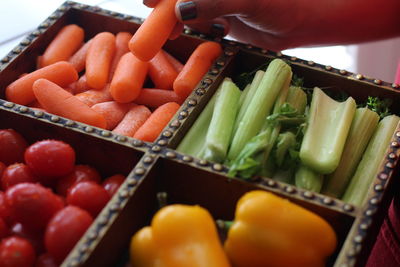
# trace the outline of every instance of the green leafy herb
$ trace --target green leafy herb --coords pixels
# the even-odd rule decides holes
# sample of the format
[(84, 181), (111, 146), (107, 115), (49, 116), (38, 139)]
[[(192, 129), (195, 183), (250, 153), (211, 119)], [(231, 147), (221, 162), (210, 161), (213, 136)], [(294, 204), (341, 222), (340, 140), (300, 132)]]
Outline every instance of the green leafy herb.
[(380, 119), (382, 119), (387, 116), (391, 114), (389, 109), (392, 103), (392, 100), (387, 98), (383, 100), (377, 97), (368, 96), (365, 106), (366, 107), (375, 112), (379, 114)]

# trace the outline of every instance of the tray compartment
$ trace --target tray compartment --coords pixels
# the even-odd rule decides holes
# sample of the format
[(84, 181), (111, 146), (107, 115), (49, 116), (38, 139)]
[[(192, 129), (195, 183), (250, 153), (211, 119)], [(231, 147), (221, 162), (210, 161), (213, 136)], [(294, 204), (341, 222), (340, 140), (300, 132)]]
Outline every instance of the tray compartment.
[[(192, 205), (196, 204), (208, 209), (215, 219), (233, 220), (237, 200), (246, 192), (253, 190), (264, 190), (271, 191), (265, 186), (252, 184), (235, 179), (229, 179), (220, 174), (214, 173), (182, 163), (177, 160), (173, 160), (160, 157), (151, 168), (145, 178), (141, 180), (132, 197), (128, 201), (126, 205), (120, 212), (116, 221), (111, 224), (103, 238), (93, 242), (93, 246), (89, 246), (91, 253), (81, 258), (80, 266), (124, 266), (129, 259), (128, 253), (129, 243), (132, 235), (142, 227), (149, 225), (152, 217), (159, 208), (158, 193), (165, 192), (167, 196), (166, 200), (168, 204), (178, 203)], [(332, 266), (353, 223), (354, 216), (311, 203), (305, 200), (300, 200), (274, 192), (320, 215), (332, 225), (336, 232), (339, 240), (337, 250), (329, 260), (328, 266)], [(69, 266), (67, 261), (65, 266)]]

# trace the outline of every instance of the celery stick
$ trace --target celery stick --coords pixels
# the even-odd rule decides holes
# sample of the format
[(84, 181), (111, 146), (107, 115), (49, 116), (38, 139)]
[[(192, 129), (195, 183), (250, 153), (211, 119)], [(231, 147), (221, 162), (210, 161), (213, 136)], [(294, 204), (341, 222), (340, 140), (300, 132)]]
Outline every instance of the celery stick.
[(377, 175), (381, 165), (385, 159), (385, 155), (389, 147), (391, 139), (398, 125), (400, 118), (395, 115), (391, 115), (382, 119), (379, 123), (365, 151), (353, 177), (351, 179), (350, 183), (343, 196), (343, 201), (357, 206), (361, 206), (367, 195), (369, 189), (372, 185), (374, 179)]
[(250, 90), (251, 86), (251, 84), (248, 84), (243, 90), (240, 97), (239, 102), (239, 112), (241, 108)]
[(176, 150), (182, 153), (194, 156), (199, 157), (204, 145), (206, 138), (207, 133), (212, 116), (216, 100), (221, 89), (221, 84), (220, 86), (211, 98), (192, 126), (181, 141)]
[(224, 79), (221, 90), (215, 104), (214, 110), (207, 134), (206, 138), (204, 154), (204, 159), (217, 162), (224, 162), (228, 148), (231, 138), (231, 136), (237, 113), (239, 100), (241, 93), (240, 89), (228, 78)]
[(257, 89), (251, 100), (248, 108), (240, 121), (236, 132), (232, 140), (231, 146), (228, 153), (228, 159), (233, 160), (237, 157), (247, 142), (259, 132), (264, 124), (264, 120), (270, 112), (277, 97), (282, 88), (289, 85), (292, 74), (290, 66), (280, 59), (274, 59), (269, 65), (258, 88)]
[[(272, 168), (276, 164), (271, 160), (270, 153), (275, 144), (280, 132), (282, 125), (286, 124), (289, 120), (293, 123), (298, 123), (296, 124), (304, 123), (304, 115), (299, 115), (296, 110), (291, 105), (298, 100), (291, 99), (292, 103), (285, 102), (289, 87), (285, 86), (280, 93), (275, 103), (273, 114), (266, 118), (262, 131), (248, 141), (235, 159), (229, 162), (230, 168), (228, 175), (232, 177), (237, 175), (243, 178), (248, 178), (256, 174), (270, 177), (273, 172)], [(304, 101), (302, 104), (307, 105)]]
[(286, 101), (286, 102), (290, 103), (292, 107), (296, 109), (299, 115), (302, 114), (304, 114), (307, 104), (307, 95), (300, 87), (294, 86), (290, 86), (288, 95)]
[(243, 94), (242, 95), (241, 99), (243, 99), (243, 103), (241, 105), (236, 119), (234, 128), (234, 132), (236, 132), (240, 122), (242, 119), (246, 111), (249, 106), (252, 99), (259, 86), (262, 79), (265, 73), (264, 71), (260, 70), (258, 70), (255, 74), (253, 79), (250, 85), (250, 88), (248, 88), (247, 93)]
[(335, 170), (339, 163), (347, 136), (353, 119), (356, 108), (356, 104), (353, 98), (349, 97), (345, 102), (338, 102), (329, 97), (320, 88), (315, 88), (313, 94), (309, 116), (307, 120), (308, 125), (300, 149), (300, 158), (302, 163), (317, 172), (323, 174), (327, 174), (331, 173)]
[(323, 187), (322, 192), (327, 195), (338, 198), (341, 197), (345, 190), (358, 165), (372, 135), (379, 121), (379, 115), (367, 108), (358, 108), (355, 113), (355, 115), (346, 141), (344, 150), (338, 166), (334, 172), (326, 177), (326, 181)]
[(318, 173), (304, 165), (300, 165), (295, 174), (295, 185), (300, 188), (315, 192), (320, 192), (323, 182), (323, 175), (319, 173)]
[(296, 137), (294, 133), (288, 131), (283, 133), (279, 134), (277, 141), (275, 155), (276, 162), (277, 166), (281, 166), (285, 157), (285, 156), (289, 149), (294, 147), (296, 144)]

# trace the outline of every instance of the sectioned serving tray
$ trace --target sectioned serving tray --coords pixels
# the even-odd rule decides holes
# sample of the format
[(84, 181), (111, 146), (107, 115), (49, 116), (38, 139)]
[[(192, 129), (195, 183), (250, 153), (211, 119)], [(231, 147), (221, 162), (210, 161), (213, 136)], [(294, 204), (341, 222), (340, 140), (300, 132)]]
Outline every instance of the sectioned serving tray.
[(400, 126), (395, 132), (369, 193), (368, 198), (361, 207), (354, 207), (339, 200), (307, 191), (264, 177), (257, 177), (249, 181), (226, 177), (227, 168), (220, 164), (209, 162), (181, 154), (174, 150), (198, 116), (224, 77), (231, 77), (253, 69), (273, 58), (282, 58), (288, 62), (296, 75), (303, 78), (307, 87), (328, 87), (332, 90), (343, 90), (357, 100), (363, 100), (368, 96), (378, 96), (393, 99), (393, 112), (400, 114), (400, 98), (399, 85), (391, 84), (375, 79), (277, 53), (244, 44), (208, 36), (187, 30), (176, 40), (167, 42), (164, 48), (184, 63), (196, 46), (207, 39), (222, 43), (225, 52), (217, 60), (154, 143), (147, 143), (23, 106), (5, 100), (5, 87), (23, 73), (34, 70), (37, 56), (42, 54), (45, 48), (64, 25), (75, 23), (84, 28), (86, 40), (103, 30), (115, 33), (122, 31), (135, 32), (141, 23), (141, 19), (95, 7), (68, 1), (62, 5), (31, 33), (0, 62), (0, 128), (13, 128), (21, 133), (31, 142), (46, 138), (57, 138), (70, 143), (77, 151), (78, 161), (98, 167), (103, 176), (119, 173), (127, 175), (127, 179), (97, 218), (61, 266), (126, 266), (128, 259), (128, 249), (131, 236), (142, 227), (148, 224), (159, 207), (159, 192), (166, 193), (166, 203), (197, 204), (207, 208), (216, 219), (233, 219), (236, 202), (245, 192), (256, 189), (269, 191), (288, 199), (320, 215), (332, 225), (336, 232), (339, 242), (335, 253), (328, 260), (327, 266), (363, 266), (367, 259), (398, 180), (396, 176), (400, 142)]

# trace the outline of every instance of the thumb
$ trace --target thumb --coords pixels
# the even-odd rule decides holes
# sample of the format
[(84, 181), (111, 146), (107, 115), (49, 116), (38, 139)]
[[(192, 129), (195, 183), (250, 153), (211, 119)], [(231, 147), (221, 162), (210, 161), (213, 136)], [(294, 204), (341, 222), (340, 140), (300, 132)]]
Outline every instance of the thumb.
[(175, 11), (178, 19), (182, 21), (199, 22), (205, 21), (219, 17), (227, 15), (240, 14), (249, 14), (254, 4), (254, 0), (194, 0), (190, 1), (184, 0), (178, 0)]

